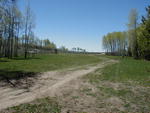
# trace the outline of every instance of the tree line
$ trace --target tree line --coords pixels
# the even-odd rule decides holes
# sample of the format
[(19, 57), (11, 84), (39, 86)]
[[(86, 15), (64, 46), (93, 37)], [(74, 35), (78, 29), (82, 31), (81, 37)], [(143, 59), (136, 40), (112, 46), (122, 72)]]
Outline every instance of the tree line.
[(74, 52), (86, 52), (86, 49), (83, 49), (79, 47), (73, 47), (71, 51)]
[(150, 60), (150, 6), (146, 7), (146, 9), (147, 14), (144, 17), (143, 15), (140, 23), (138, 23), (138, 14), (136, 10), (137, 9), (132, 9), (129, 15), (129, 21), (127, 25), (128, 26), (128, 30), (123, 32), (116, 32), (108, 33), (107, 35), (103, 36), (103, 47), (105, 50), (107, 54), (117, 55), (126, 56), (131, 56), (135, 58), (135, 59), (142, 58)]
[(35, 36), (33, 30), (35, 27), (35, 23), (34, 14), (31, 9), (30, 6), (29, 1), (25, 9), (25, 11), (23, 12), (19, 9), (17, 4), (17, 0), (0, 0), (0, 57), (6, 57), (11, 58), (16, 57), (20, 54), (20, 50), (23, 54), (26, 59), (28, 55), (28, 51), (34, 48), (51, 49), (55, 49), (56, 47), (56, 45), (52, 42), (51, 42), (47, 39), (42, 40)]

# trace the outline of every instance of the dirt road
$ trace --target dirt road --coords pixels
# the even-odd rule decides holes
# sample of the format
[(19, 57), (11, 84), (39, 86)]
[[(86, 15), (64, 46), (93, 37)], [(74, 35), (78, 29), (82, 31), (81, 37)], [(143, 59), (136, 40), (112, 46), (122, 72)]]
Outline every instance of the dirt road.
[(30, 82), (31, 81), (34, 83), (33, 86), (29, 87), (28, 89), (18, 88), (9, 87), (9, 86), (0, 87), (0, 110), (13, 106), (32, 101), (38, 98), (41, 98), (49, 96), (54, 96), (58, 94), (60, 88), (62, 89), (65, 85), (65, 87), (69, 87), (70, 81), (74, 80), (85, 75), (94, 71), (99, 68), (103, 68), (105, 66), (117, 62), (113, 60), (109, 60), (104, 62), (103, 62), (95, 66), (85, 66), (84, 68), (80, 69), (77, 70), (77, 68), (73, 69), (72, 70), (68, 69), (61, 71), (52, 71), (43, 73), (39, 75), (38, 76), (35, 80), (35, 78), (30, 78)]

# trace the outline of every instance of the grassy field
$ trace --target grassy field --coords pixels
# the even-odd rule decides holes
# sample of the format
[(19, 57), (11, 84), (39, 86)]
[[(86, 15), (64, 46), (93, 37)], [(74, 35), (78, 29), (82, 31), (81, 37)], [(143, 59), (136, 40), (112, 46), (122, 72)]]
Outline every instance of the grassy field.
[(101, 61), (100, 60), (99, 57), (92, 55), (74, 54), (51, 54), (49, 55), (39, 55), (32, 58), (30, 58), (26, 60), (25, 59), (21, 57), (12, 59), (1, 58), (0, 61), (0, 76), (6, 76), (10, 78), (14, 78), (18, 76), (19, 75), (33, 75), (39, 72), (42, 72), (54, 70), (74, 67), (81, 66), (89, 64), (97, 63)]
[(108, 66), (101, 70), (102, 69), (99, 69), (95, 72), (98, 73), (100, 72), (98, 71), (102, 71), (102, 73), (99, 77), (99, 74), (96, 74), (92, 76), (89, 76), (89, 78), (91, 81), (104, 80), (108, 80), (114, 82), (122, 82), (133, 81), (140, 84), (147, 86), (150, 86), (150, 63), (149, 61), (141, 60), (135, 60), (131, 58), (112, 57), (109, 56), (108, 58), (116, 59), (120, 61), (119, 63)]
[[(1, 64), (1, 69), (10, 69), (7, 65), (11, 62), (9, 66), (13, 69), (18, 69), (19, 70), (23, 69), (25, 71), (31, 71), (32, 67), (36, 67), (36, 69), (34, 69), (34, 72), (39, 72), (64, 68), (81, 65), (87, 65), (85, 64), (95, 63), (100, 61), (100, 59), (106, 60), (106, 58), (118, 60), (119, 62), (115, 64), (109, 65), (102, 69), (98, 69), (94, 72), (87, 75), (83, 77), (83, 81), (87, 81), (91, 84), (93, 88), (85, 88), (82, 92), (80, 91), (76, 94), (80, 93), (84, 93), (84, 98), (89, 96), (95, 100), (95, 106), (99, 109), (104, 109), (108, 112), (149, 112), (150, 110), (150, 63), (149, 61), (139, 60), (135, 60), (131, 58), (128, 57), (124, 58), (120, 57), (102, 56), (96, 56), (76, 55), (49, 55), (45, 56), (39, 56), (38, 59), (39, 62), (35, 62), (38, 60), (36, 59), (31, 59), (26, 61), (24, 60), (8, 60), (8, 62), (0, 62), (3, 63), (7, 63), (4, 65)], [(16, 107), (8, 108), (8, 112), (10, 111), (14, 111), (14, 113), (29, 113), (31, 112), (36, 113), (36, 111), (39, 111), (44, 113), (53, 112), (61, 112), (61, 105), (59, 105), (59, 101), (56, 100), (58, 99), (43, 98), (45, 99), (39, 99), (34, 101), (34, 102), (17, 106)], [(74, 98), (82, 101), (81, 96), (82, 95), (73, 95)], [(12, 66), (13, 62), (15, 64), (16, 62), (20, 62), (13, 68)], [(45, 67), (45, 69), (41, 69), (41, 67)], [(30, 63), (29, 67), (28, 68), (28, 64)], [(94, 91), (93, 93), (93, 89), (94, 87)]]
[[(88, 75), (84, 77), (92, 84), (93, 84), (97, 91), (97, 92), (92, 94), (93, 96), (94, 94), (98, 101), (104, 102), (104, 104), (98, 103), (99, 107), (104, 107), (109, 109), (111, 107), (113, 108), (109, 110), (112, 112), (123, 112), (121, 111), (130, 112), (149, 112), (150, 110), (150, 63), (149, 61), (139, 60), (135, 60), (131, 58), (125, 58), (117, 57), (105, 56), (108, 58), (119, 60), (119, 63), (107, 66), (105, 68), (96, 70), (94, 73), (88, 74)], [(109, 100), (110, 102), (107, 103), (106, 100), (108, 101)], [(114, 101), (113, 104), (111, 101)]]
[(71, 67), (79, 66), (88, 64), (95, 63), (101, 60), (97, 57), (93, 55), (74, 54), (51, 54), (49, 55), (39, 55), (32, 58), (30, 58), (26, 60), (25, 59), (20, 57), (21, 58), (14, 58), (13, 60), (3, 59), (1, 57), (0, 62), (0, 70), (5, 70), (16, 71), (20, 70), (30, 72), (43, 72), (53, 70), (66, 68)]

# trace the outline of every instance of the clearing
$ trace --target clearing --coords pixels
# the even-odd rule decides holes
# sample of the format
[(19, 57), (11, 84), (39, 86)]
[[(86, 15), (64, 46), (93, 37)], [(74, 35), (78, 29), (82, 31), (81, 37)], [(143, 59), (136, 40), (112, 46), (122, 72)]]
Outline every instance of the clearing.
[[(5, 82), (1, 82), (0, 93), (1, 96), (0, 99), (0, 107), (2, 113), (39, 113), (39, 112), (46, 113), (68, 112), (72, 113), (77, 112), (140, 112), (149, 112), (150, 110), (150, 62), (142, 60), (135, 60), (131, 58), (127, 57), (124, 58), (118, 57), (95, 55), (57, 55), (59, 56), (54, 55), (50, 56), (53, 60), (49, 60), (48, 55), (45, 61), (41, 55), (40, 60), (32, 59), (28, 61), (21, 60), (9, 61), (9, 63), (18, 62), (32, 62), (26, 71), (23, 65), (24, 72), (31, 72), (33, 65), (37, 65), (33, 72), (36, 73), (33, 77), (32, 73), (27, 76), (16, 79), (11, 79), (10, 75), (7, 72), (7, 77), (10, 78), (10, 83)], [(45, 63), (45, 67), (54, 67), (51, 69), (40, 69), (47, 60), (50, 63)], [(65, 57), (61, 60), (62, 56)], [(18, 63), (17, 67), (21, 63)], [(6, 76), (6, 73), (2, 74)], [(69, 58), (69, 61), (66, 59)], [(53, 61), (54, 59), (57, 61)], [(11, 63), (9, 66), (11, 67)], [(6, 68), (5, 67), (0, 68)]]
[[(60, 94), (58, 93), (60, 90), (61, 89), (65, 87), (63, 86), (68, 87), (72, 84), (71, 83), (70, 81), (77, 79), (77, 78), (95, 71), (96, 69), (101, 68), (111, 63), (115, 63), (117, 61), (113, 60), (107, 60), (109, 61), (102, 62), (99, 64), (95, 66), (88, 66), (88, 65), (81, 67), (71, 68), (58, 71), (53, 71), (45, 72), (40, 74), (35, 77), (30, 77), (22, 80), (21, 83), (21, 84), (14, 88), (12, 87), (5, 87), (5, 83), (4, 83), (0, 85), (4, 87), (0, 87), (0, 95), (1, 95), (0, 99), (0, 103), (4, 103), (0, 105), (0, 110), (10, 107), (18, 105), (22, 103), (30, 102), (38, 98), (41, 98), (49, 96), (55, 96)], [(18, 80), (12, 80), (11, 83), (13, 84)], [(63, 91), (62, 93), (64, 93)]]

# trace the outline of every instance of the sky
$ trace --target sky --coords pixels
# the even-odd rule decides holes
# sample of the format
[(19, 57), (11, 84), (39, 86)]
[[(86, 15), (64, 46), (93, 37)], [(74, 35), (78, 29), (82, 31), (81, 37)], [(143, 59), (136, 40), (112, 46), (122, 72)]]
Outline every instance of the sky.
[[(35, 20), (36, 26), (34, 30), (36, 36), (37, 36), (42, 39), (48, 38), (48, 39), (53, 42), (58, 46), (56, 47), (64, 46), (70, 49), (74, 47), (80, 47), (87, 50), (87, 51), (94, 52), (100, 52), (104, 51), (102, 45), (102, 37), (109, 32), (119, 31), (123, 31), (127, 30), (128, 16), (131, 9), (136, 8), (139, 14), (139, 18), (140, 20), (141, 16), (146, 14), (145, 7), (149, 5), (150, 5), (150, 0), (30, 0), (30, 6), (35, 16)], [(18, 0), (20, 9), (23, 11), (26, 5), (27, 1), (28, 0)]]

